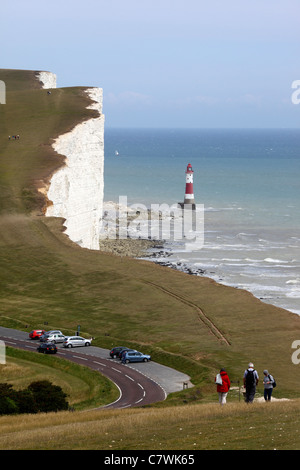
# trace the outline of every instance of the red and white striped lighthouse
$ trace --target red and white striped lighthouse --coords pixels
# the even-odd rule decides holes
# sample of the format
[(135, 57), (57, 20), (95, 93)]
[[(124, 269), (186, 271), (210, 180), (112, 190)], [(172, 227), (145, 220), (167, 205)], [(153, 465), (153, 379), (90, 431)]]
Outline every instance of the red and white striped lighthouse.
[(193, 170), (191, 165), (190, 162), (187, 166), (186, 173), (185, 171), (186, 177), (186, 184), (185, 193), (184, 204), (190, 204), (194, 205), (195, 203), (193, 185)]

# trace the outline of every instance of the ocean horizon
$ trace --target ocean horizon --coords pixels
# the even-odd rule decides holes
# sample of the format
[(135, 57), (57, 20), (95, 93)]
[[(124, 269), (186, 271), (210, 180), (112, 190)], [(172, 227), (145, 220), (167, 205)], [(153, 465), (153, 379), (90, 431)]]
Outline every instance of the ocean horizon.
[(105, 130), (104, 200), (118, 203), (121, 196), (125, 196), (129, 206), (133, 204), (142, 204), (149, 208), (153, 204), (165, 204), (170, 206), (183, 200), (185, 189), (185, 169), (190, 162), (194, 171), (194, 191), (196, 204), (204, 206), (204, 245), (187, 244), (183, 241), (166, 240), (163, 252), (155, 255), (154, 262), (165, 263), (177, 269), (188, 270), (196, 275), (205, 275), (223, 284), (247, 290), (263, 301), (300, 314), (300, 212), (298, 208), (300, 192), (300, 129), (114, 129)]

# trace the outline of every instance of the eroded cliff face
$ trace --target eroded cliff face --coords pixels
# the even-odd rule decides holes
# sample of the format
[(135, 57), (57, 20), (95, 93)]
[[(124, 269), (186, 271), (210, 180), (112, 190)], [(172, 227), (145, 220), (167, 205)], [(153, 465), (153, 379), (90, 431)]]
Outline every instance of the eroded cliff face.
[(49, 89), (56, 88), (56, 75), (51, 72), (44, 71), (40, 71), (39, 73), (38, 71), (36, 75), (38, 79), (42, 84), (42, 87), (45, 89)]
[[(89, 88), (85, 91), (93, 101), (89, 108), (98, 110), (99, 116), (83, 122), (74, 127), (72, 131), (62, 135), (54, 141), (53, 147), (56, 152), (65, 156), (65, 165), (52, 176), (47, 196), (50, 203), (46, 212), (47, 217), (60, 217), (65, 219), (64, 225), (66, 228), (65, 232), (72, 241), (85, 248), (99, 250), (99, 226), (103, 211), (104, 173), (104, 117), (102, 113), (102, 88)], [(46, 84), (46, 88), (53, 88), (54, 81), (52, 77), (44, 75), (38, 79)]]

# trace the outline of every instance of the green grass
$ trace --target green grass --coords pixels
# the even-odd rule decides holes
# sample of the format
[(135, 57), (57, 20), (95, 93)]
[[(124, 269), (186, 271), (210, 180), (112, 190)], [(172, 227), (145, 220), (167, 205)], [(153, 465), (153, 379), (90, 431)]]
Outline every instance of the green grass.
[[(0, 107), (0, 325), (28, 331), (47, 325), (47, 329), (58, 328), (67, 333), (73, 333), (80, 323), (82, 334), (95, 337), (94, 344), (104, 348), (125, 344), (151, 353), (154, 360), (173, 367), (190, 375), (195, 389), (170, 396), (165, 404), (175, 405), (210, 401), (215, 393), (214, 376), (221, 366), (226, 368), (232, 380), (242, 380), (243, 373), (249, 361), (253, 361), (260, 375), (266, 367), (277, 379), (276, 398), (299, 398), (299, 366), (292, 363), (292, 342), (300, 338), (300, 316), (263, 303), (245, 291), (220, 285), (209, 279), (192, 276), (151, 263), (80, 248), (69, 240), (63, 232), (62, 220), (42, 216), (48, 201), (37, 188), (46, 188), (51, 174), (63, 161), (63, 157), (56, 155), (50, 145), (54, 138), (70, 129), (77, 123), (93, 115), (91, 110), (84, 109), (89, 102), (81, 87), (57, 89), (49, 96), (46, 91), (37, 88), (31, 72), (0, 71), (0, 78), (7, 83), (7, 104)], [(20, 134), (20, 141), (8, 141), (10, 134)]]
[(48, 413), (43, 420), (43, 415), (22, 417), (0, 417), (0, 449), (15, 450), (19, 449), (28, 450), (107, 450), (106, 456), (117, 450), (150, 450), (165, 451), (177, 450), (194, 452), (201, 450), (299, 450), (300, 421), (299, 416), (299, 398), (298, 400), (265, 404), (261, 403), (249, 405), (242, 403), (228, 404), (222, 407), (215, 403), (185, 407), (156, 409), (150, 408), (145, 409), (107, 410), (76, 413)]
[(88, 368), (54, 356), (44, 355), (15, 349), (10, 347), (6, 347), (6, 364), (0, 365), (0, 370), (1, 382), (12, 384), (14, 389), (18, 390), (26, 388), (32, 381), (48, 380), (54, 384), (60, 386), (67, 395), (67, 400), (70, 406), (77, 410), (99, 407), (110, 403), (116, 400), (119, 396), (119, 392), (116, 386), (109, 380), (100, 374)]
[[(39, 211), (45, 209), (46, 200), (41, 194), (37, 192), (37, 188), (46, 188), (53, 171), (60, 167), (65, 157), (56, 154), (51, 146), (53, 140), (61, 134), (69, 131), (79, 122), (95, 115), (95, 111), (87, 110), (86, 107), (90, 102), (82, 87), (59, 89), (52, 90), (51, 96), (47, 94), (47, 90), (37, 88), (38, 81), (34, 81), (34, 73), (4, 71), (0, 69), (0, 77), (6, 84), (6, 105), (2, 105), (0, 109), (0, 151), (1, 155), (0, 164), (0, 185), (1, 189), (0, 204), (0, 213), (14, 212), (29, 213), (34, 210)], [(20, 135), (20, 140), (9, 140), (8, 136), (16, 135)], [(23, 83), (24, 89), (20, 88)]]

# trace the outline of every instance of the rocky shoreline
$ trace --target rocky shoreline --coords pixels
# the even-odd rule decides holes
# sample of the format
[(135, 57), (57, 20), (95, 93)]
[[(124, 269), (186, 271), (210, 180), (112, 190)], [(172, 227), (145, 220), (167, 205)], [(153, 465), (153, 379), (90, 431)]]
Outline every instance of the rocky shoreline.
[[(143, 258), (151, 256), (150, 249), (163, 248), (163, 243), (159, 240), (153, 240), (141, 237), (137, 235), (132, 237), (128, 234), (126, 238), (119, 238), (119, 232), (120, 216), (122, 218), (126, 215), (127, 230), (130, 224), (142, 214), (140, 212), (121, 205), (109, 201), (104, 203), (104, 216), (103, 214), (104, 229), (100, 238), (99, 243), (100, 251), (107, 252), (120, 256), (126, 256), (136, 258)], [(143, 215), (144, 220), (147, 221), (150, 215), (148, 210)], [(107, 225), (105, 228), (105, 222)]]
[(181, 262), (172, 262), (167, 259), (171, 255), (171, 251), (165, 251), (162, 241), (158, 242), (157, 240), (133, 239), (127, 238), (129, 239), (115, 239), (117, 240), (106, 239), (100, 241), (100, 251), (107, 252), (120, 256), (126, 256), (134, 258), (139, 258), (148, 259), (159, 265), (182, 271), (187, 274), (201, 276), (205, 275), (205, 270), (198, 268), (192, 268)]
[(143, 239), (132, 239), (128, 238), (126, 239), (106, 239), (100, 240), (100, 251), (108, 252), (120, 256), (127, 256), (135, 258), (140, 258), (149, 257), (153, 255), (148, 250), (152, 248), (157, 248), (161, 247), (161, 243), (156, 241)]
[[(104, 206), (106, 211), (103, 220), (112, 220), (116, 222), (116, 232), (113, 224), (111, 233), (108, 231), (104, 232), (104, 236), (100, 239), (99, 244), (100, 251), (107, 252), (119, 256), (125, 256), (135, 258), (149, 259), (157, 264), (181, 271), (191, 275), (205, 275), (205, 270), (196, 267), (192, 268), (186, 264), (179, 261), (168, 261), (168, 257), (172, 256), (172, 250), (167, 250), (164, 245), (166, 241), (156, 239), (132, 237), (128, 235), (127, 238), (118, 238), (119, 219), (118, 216), (121, 209), (126, 213), (126, 219), (129, 224), (142, 214), (136, 212), (126, 207), (122, 208), (116, 204), (111, 202), (106, 202)], [(156, 219), (161, 218), (163, 214), (153, 214), (146, 210), (143, 216), (146, 221), (150, 217)]]

